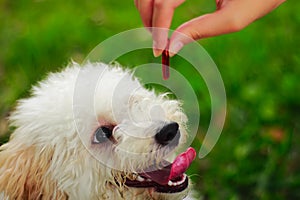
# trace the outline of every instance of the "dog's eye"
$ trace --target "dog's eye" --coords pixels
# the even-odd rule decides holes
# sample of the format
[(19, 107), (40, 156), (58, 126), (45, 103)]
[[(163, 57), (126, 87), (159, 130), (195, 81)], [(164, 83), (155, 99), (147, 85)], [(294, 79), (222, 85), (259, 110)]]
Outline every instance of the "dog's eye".
[(102, 126), (97, 128), (94, 134), (93, 143), (96, 143), (97, 144), (105, 142), (109, 140), (112, 135), (112, 129), (109, 128), (104, 126)]

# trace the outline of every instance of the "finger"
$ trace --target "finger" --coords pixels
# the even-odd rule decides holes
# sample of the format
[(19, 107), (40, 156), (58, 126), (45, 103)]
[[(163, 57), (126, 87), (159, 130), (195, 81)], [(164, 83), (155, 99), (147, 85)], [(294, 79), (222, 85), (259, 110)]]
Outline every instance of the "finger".
[(154, 56), (159, 56), (166, 47), (168, 40), (168, 29), (170, 28), (175, 8), (177, 7), (185, 1), (183, 0), (174, 0), (170, 1), (164, 0), (155, 0), (153, 6), (152, 26), (159, 29), (153, 29), (153, 50)]
[(230, 25), (230, 20), (224, 16), (224, 14), (217, 11), (217, 12), (211, 14), (207, 14), (191, 20), (183, 24), (175, 30), (170, 40), (170, 46), (169, 48), (170, 56), (172, 56), (178, 52), (184, 45), (198, 39), (214, 36), (230, 32), (232, 29)]
[(172, 56), (178, 52), (184, 45), (194, 40), (197, 40), (203, 38), (215, 36), (228, 33), (235, 32), (240, 30), (255, 20), (271, 11), (279, 5), (277, 3), (263, 4), (262, 5), (261, 0), (245, 0), (243, 1), (227, 1), (220, 5), (220, 9), (215, 12), (211, 14), (204, 15), (187, 22), (180, 26), (173, 34), (170, 40), (170, 56)]
[(166, 47), (168, 38), (168, 30), (170, 27), (174, 12), (174, 8), (169, 6), (163, 1), (155, 1), (154, 5), (152, 22), (152, 26), (156, 28), (152, 30), (153, 36), (153, 52), (156, 57), (160, 55)]
[(152, 22), (153, 4), (153, 0), (135, 0), (135, 4), (139, 12), (144, 26), (146, 27), (150, 27), (152, 26)]

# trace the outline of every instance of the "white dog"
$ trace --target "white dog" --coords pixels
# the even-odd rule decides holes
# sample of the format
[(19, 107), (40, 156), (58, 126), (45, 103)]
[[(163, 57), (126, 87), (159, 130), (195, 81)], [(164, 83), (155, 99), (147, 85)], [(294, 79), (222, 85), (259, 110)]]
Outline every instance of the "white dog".
[(182, 199), (186, 197), (190, 188), (189, 180), (185, 173), (195, 156), (195, 151), (191, 148), (173, 158), (173, 160), (166, 161), (185, 141), (187, 137), (186, 125), (187, 117), (181, 110), (179, 101), (168, 99), (165, 94), (159, 95), (142, 87), (139, 81), (129, 72), (117, 66), (109, 66), (102, 63), (89, 63), (82, 67), (74, 62), (62, 72), (50, 74), (47, 79), (41, 82), (32, 89), (32, 96), (27, 99), (20, 100), (16, 109), (12, 114), (10, 118), (11, 125), (16, 128), (11, 137), (9, 142), (0, 147), (0, 199), (31, 199), (76, 199), (80, 200), (107, 199), (117, 200), (122, 199), (175, 199)]

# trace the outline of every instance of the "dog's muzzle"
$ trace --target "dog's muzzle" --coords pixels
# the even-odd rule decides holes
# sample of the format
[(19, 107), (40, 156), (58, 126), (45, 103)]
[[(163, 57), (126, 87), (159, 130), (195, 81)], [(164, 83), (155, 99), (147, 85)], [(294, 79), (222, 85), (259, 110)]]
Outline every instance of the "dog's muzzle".
[[(126, 179), (125, 184), (130, 187), (143, 188), (154, 188), (156, 192), (163, 193), (175, 193), (184, 191), (188, 186), (188, 178), (185, 173), (188, 168), (191, 164), (194, 159), (195, 159), (196, 153), (194, 149), (190, 147), (184, 152), (178, 155), (172, 163), (170, 163), (166, 160), (162, 160), (161, 163), (156, 163), (150, 166), (142, 172), (138, 173), (134, 173), (136, 178), (132, 179)], [(155, 139), (157, 143), (163, 146), (167, 145), (171, 147), (175, 147), (178, 145), (180, 136), (179, 125), (175, 122), (171, 122), (166, 124), (159, 130), (155, 136)]]

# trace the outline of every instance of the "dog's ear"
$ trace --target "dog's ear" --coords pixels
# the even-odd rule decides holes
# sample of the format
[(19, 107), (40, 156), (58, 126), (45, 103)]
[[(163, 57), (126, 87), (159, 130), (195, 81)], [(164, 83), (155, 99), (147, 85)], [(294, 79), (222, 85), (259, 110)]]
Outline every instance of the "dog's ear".
[(0, 194), (2, 193), (5, 197), (5, 198), (22, 200), (27, 199), (67, 199), (67, 195), (59, 191), (56, 183), (52, 180), (48, 171), (51, 160), (53, 153), (53, 148), (42, 147), (38, 152), (37, 149), (34, 145), (30, 146), (26, 146), (19, 141), (12, 137), (12, 140), (6, 144), (0, 147)]

